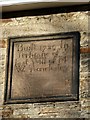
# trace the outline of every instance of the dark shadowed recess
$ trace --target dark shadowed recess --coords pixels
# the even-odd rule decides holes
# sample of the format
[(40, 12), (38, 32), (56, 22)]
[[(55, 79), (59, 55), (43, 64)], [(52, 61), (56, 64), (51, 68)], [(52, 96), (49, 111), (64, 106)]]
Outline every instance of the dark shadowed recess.
[(89, 120), (89, 118), (3, 118), (0, 120)]
[[(28, 10), (16, 11), (6, 12), (0, 13), (2, 14), (1, 18), (2, 16), (2, 19), (12, 18), (16, 17), (31, 16), (45, 15), (59, 13), (67, 13), (71, 12), (84, 11), (89, 11), (90, 9), (90, 4), (88, 3), (89, 4), (79, 5), (69, 6), (59, 7), (45, 8), (38, 9)], [(3, 10), (3, 7), (2, 8)]]

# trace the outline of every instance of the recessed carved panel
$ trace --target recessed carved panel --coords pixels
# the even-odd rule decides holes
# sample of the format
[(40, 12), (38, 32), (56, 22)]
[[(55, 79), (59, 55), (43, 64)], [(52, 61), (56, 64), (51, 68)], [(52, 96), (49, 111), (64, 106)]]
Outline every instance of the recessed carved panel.
[(78, 86), (79, 66), (79, 33), (77, 32), (71, 32), (73, 33), (68, 33), (56, 34), (48, 35), (25, 37), (20, 37), (10, 38), (8, 44), (8, 48), (7, 69), (7, 74), (6, 78), (7, 78), (6, 82), (5, 103), (10, 103), (31, 102), (38, 102), (68, 100), (77, 100), (78, 98)]

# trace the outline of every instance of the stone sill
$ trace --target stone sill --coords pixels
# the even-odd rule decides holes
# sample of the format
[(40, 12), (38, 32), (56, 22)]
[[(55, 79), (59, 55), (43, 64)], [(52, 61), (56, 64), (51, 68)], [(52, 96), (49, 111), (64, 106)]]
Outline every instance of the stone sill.
[(21, 0), (22, 1), (16, 0), (18, 1), (14, 0), (13, 1), (9, 0), (7, 1), (3, 0), (0, 2), (0, 12), (7, 12), (12, 11), (27, 10), (38, 9), (42, 8), (55, 7), (66, 6), (79, 5), (88, 4), (89, 2), (89, 0), (83, 0), (83, 3), (82, 0), (77, 0), (74, 2), (71, 1), (73, 0), (62, 0), (64, 1), (58, 0), (25, 0), (27, 1)]

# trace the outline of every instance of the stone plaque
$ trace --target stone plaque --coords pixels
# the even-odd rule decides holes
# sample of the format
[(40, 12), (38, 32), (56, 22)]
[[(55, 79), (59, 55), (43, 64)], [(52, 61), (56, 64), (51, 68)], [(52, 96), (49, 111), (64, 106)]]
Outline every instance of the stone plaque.
[(52, 34), (48, 35), (20, 37), (10, 38), (8, 43), (8, 47), (7, 68), (6, 82), (5, 97), (5, 103), (12, 103), (31, 102), (41, 102), (50, 101), (71, 100), (78, 100), (78, 93), (79, 85), (78, 87), (79, 71), (79, 33), (77, 32), (72, 32), (70, 33)]

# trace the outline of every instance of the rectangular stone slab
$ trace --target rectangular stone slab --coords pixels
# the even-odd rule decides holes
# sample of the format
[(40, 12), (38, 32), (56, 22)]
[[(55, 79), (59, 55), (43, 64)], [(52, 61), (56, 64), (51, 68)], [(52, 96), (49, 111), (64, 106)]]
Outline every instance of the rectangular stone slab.
[(5, 97), (5, 103), (14, 103), (35, 102), (55, 101), (74, 100), (78, 100), (79, 92), (79, 40), (80, 36), (78, 32), (72, 32), (70, 33), (62, 33), (46, 35), (34, 36), (29, 36), (19, 37), (9, 38), (8, 43), (8, 50), (6, 78)]

